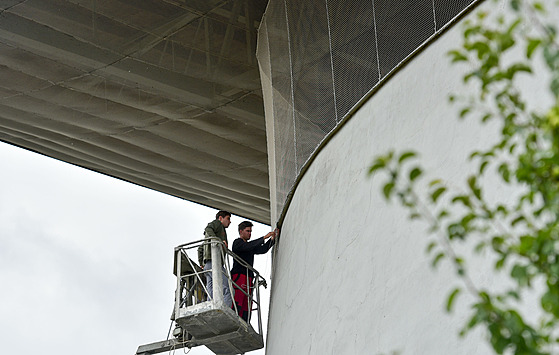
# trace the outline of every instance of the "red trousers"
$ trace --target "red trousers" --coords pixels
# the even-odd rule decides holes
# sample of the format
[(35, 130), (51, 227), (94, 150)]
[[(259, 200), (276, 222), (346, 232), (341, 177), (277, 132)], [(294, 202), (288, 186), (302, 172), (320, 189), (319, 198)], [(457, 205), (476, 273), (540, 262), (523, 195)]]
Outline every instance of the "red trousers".
[(250, 309), (249, 308), (249, 298), (239, 289), (241, 289), (250, 295), (252, 294), (253, 282), (253, 278), (249, 276), (247, 280), (247, 275), (243, 273), (244, 274), (233, 274), (232, 279), (236, 284), (234, 284), (234, 302), (236, 303), (239, 316), (243, 318), (247, 322)]

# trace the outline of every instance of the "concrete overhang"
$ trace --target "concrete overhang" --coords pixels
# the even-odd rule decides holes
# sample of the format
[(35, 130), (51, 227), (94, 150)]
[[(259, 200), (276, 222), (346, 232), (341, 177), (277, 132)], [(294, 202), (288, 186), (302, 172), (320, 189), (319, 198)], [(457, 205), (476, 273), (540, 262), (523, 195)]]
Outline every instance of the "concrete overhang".
[(265, 0), (0, 0), (0, 140), (38, 153), (168, 194), (270, 224), (267, 153), (263, 101), (256, 58), (256, 31), (266, 6)]

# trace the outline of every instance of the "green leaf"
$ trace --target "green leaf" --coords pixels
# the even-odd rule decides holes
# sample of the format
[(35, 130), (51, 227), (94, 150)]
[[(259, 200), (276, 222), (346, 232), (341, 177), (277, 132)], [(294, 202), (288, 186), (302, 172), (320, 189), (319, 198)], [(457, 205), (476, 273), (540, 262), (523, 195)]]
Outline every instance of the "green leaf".
[(505, 206), (500, 204), (501, 205), (498, 205), (495, 211), (503, 215), (503, 216), (507, 216), (509, 212), (508, 213), (508, 209)]
[(555, 96), (555, 97), (559, 97), (559, 78), (555, 77), (552, 80), (551, 85), (550, 83), (550, 88), (552, 92)]
[[(482, 26), (475, 26), (470, 25), (464, 32), (464, 38), (466, 39), (471, 36), (474, 35), (478, 34), (482, 28), (480, 27)], [(481, 15), (481, 12), (480, 13)]]
[(396, 185), (392, 182), (388, 182), (390, 183), (385, 184), (383, 188), (383, 192), (386, 199), (389, 200), (391, 196), (393, 190), (395, 186)]
[(419, 213), (415, 212), (413, 214), (412, 212), (409, 216), (409, 219), (413, 220), (417, 219), (421, 219), (421, 215)]
[(511, 145), (509, 149), (509, 153), (512, 154), (513, 154), (517, 146), (517, 145), (518, 144), (515, 143), (511, 144)]
[(505, 163), (503, 163), (499, 165), (498, 170), (502, 177), (505, 182), (510, 183), (510, 173), (509, 166)]
[(429, 184), (430, 188), (431, 187), (435, 185), (443, 183), (442, 182), (442, 180), (440, 179), (434, 179), (436, 180), (432, 180)]
[(506, 260), (505, 258), (502, 258), (498, 260), (495, 264), (495, 269), (498, 270), (502, 269)]
[(518, 246), (518, 251), (521, 255), (525, 255), (527, 252), (531, 250), (534, 245), (535, 241), (536, 241), (534, 237), (530, 236), (524, 236), (520, 237), (520, 243)]
[(465, 61), (469, 61), (468, 60), (467, 56), (457, 50), (453, 50), (448, 52), (448, 55), (452, 58), (451, 61), (453, 63)]
[(517, 280), (518, 284), (521, 286), (525, 286), (529, 285), (530, 279), (529, 280), (529, 275), (527, 270), (527, 266), (519, 265), (521, 264), (516, 264), (511, 271), (511, 277), (512, 277)]
[(533, 5), (534, 9), (541, 13), (545, 13), (546, 11), (545, 7), (544, 7), (543, 3), (539, 2), (534, 2)]
[(400, 157), (398, 161), (400, 163), (401, 163), (407, 159), (411, 158), (416, 156), (416, 153), (412, 151), (408, 151), (408, 152), (403, 153)]
[(470, 188), (470, 189), (474, 195), (478, 200), (481, 200), (481, 191), (477, 185), (477, 180), (476, 176), (473, 175), (468, 178), (468, 184)]
[(436, 267), (439, 262), (445, 257), (444, 253), (440, 252), (442, 253), (438, 253), (433, 260), (432, 265), (434, 267)]
[(474, 251), (477, 253), (479, 253), (483, 251), (487, 245), (485, 241), (481, 241), (475, 246)]
[(517, 73), (521, 72), (532, 73), (532, 68), (527, 65), (522, 63), (518, 63), (509, 67), (506, 72), (506, 77), (511, 80), (512, 80)]
[(422, 174), (422, 170), (420, 168), (416, 167), (410, 172), (409, 177), (411, 182), (412, 181), (413, 181)]
[(480, 165), (479, 169), (479, 173), (480, 175), (484, 173), (486, 166), (487, 168), (488, 162), (489, 161), (483, 161)]
[(553, 314), (557, 319), (559, 316), (559, 292), (554, 288), (552, 288), (542, 296), (541, 301), (542, 308), (547, 312)]
[(459, 288), (455, 288), (448, 297), (447, 302), (446, 308), (447, 312), (451, 312), (452, 310), (453, 304), (456, 297), (461, 291), (461, 289)]
[(437, 202), (438, 198), (446, 191), (446, 188), (444, 187), (440, 187), (434, 191), (431, 195), (431, 198), (433, 202)]
[(438, 214), (437, 218), (440, 220), (441, 220), (446, 217), (450, 215), (449, 214), (447, 210), (443, 210)]
[(459, 196), (455, 196), (452, 200), (452, 204), (453, 203), (461, 202), (465, 207), (471, 207), (471, 202), (469, 196), (465, 195), (457, 195)]
[(471, 160), (476, 157), (481, 155), (482, 154), (478, 151), (475, 151), (471, 153), (469, 157), (469, 160)]
[(370, 175), (374, 174), (377, 170), (385, 168), (386, 164), (383, 162), (376, 162), (376, 163), (372, 165), (369, 169), (368, 174)]
[(526, 56), (529, 60), (531, 58), (535, 50), (540, 46), (542, 42), (540, 39), (536, 38), (534, 39), (529, 39), (528, 42), (526, 50)]
[(437, 242), (433, 241), (429, 243), (426, 249), (426, 253), (431, 253), (432, 250), (437, 246)]
[(553, 48), (549, 46), (545, 46), (543, 49), (544, 58), (549, 68), (553, 70), (555, 68), (557, 68), (557, 62), (559, 59), (559, 51), (558, 51)]
[(515, 29), (522, 23), (522, 19), (521, 18), (517, 18), (509, 27), (506, 33), (507, 34), (509, 35), (512, 34)]
[(495, 236), (491, 239), (491, 243), (494, 250), (500, 250), (501, 246), (504, 244), (505, 240), (505, 238), (501, 236)]
[(525, 216), (521, 215), (517, 217), (512, 221), (511, 222), (511, 226), (514, 226), (521, 222), (525, 221), (526, 220)]
[(467, 107), (469, 108), (465, 108), (460, 111), (459, 116), (460, 118), (464, 118), (471, 110), (471, 108)]
[(487, 43), (479, 41), (473, 43), (470, 47), (470, 49), (477, 51), (477, 55), (478, 59), (483, 59), (487, 54), (491, 52), (491, 49)]
[(463, 240), (468, 232), (463, 228), (465, 227), (458, 223), (452, 223), (447, 227), (447, 231), (448, 237), (451, 240), (458, 238), (458, 239)]
[(482, 122), (484, 123), (491, 119), (492, 117), (493, 119), (493, 114), (489, 113), (485, 114), (481, 119)]

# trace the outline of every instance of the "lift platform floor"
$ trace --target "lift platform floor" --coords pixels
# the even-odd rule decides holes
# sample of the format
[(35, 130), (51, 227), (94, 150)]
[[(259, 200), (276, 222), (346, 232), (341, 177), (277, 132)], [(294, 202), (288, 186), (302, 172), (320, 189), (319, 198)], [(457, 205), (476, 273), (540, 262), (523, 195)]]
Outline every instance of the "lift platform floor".
[(179, 315), (175, 321), (186, 331), (193, 336), (192, 340), (198, 344), (204, 345), (217, 354), (223, 355), (228, 354), (239, 354), (263, 348), (264, 346), (262, 335), (255, 332), (251, 325), (242, 320), (231, 308), (223, 306), (218, 306), (212, 302), (204, 302), (197, 305), (179, 309)]

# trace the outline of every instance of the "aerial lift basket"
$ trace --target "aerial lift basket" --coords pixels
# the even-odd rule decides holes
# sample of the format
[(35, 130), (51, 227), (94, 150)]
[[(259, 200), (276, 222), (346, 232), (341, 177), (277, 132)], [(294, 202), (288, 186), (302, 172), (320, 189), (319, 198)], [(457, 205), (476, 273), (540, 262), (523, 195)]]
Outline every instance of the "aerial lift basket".
[[(263, 348), (264, 344), (263, 340), (259, 286), (266, 286), (266, 282), (257, 271), (225, 247), (223, 243), (217, 238), (207, 238), (198, 241), (181, 245), (175, 248), (173, 273), (177, 276), (177, 284), (174, 309), (171, 318), (175, 323), (177, 327), (173, 333), (176, 338), (140, 346), (135, 354), (140, 355), (154, 354), (184, 347), (191, 347), (204, 345), (218, 355), (239, 354)], [(223, 273), (225, 273), (229, 289), (232, 296), (235, 292), (243, 292), (249, 301), (249, 309), (255, 311), (257, 323), (257, 331), (251, 326), (251, 311), (247, 322), (238, 316), (236, 305), (233, 301), (233, 307), (224, 303), (222, 288)], [(231, 279), (229, 261), (232, 257), (254, 273), (254, 282), (253, 289), (249, 292), (233, 286), (237, 284)], [(205, 244), (210, 244), (212, 256), (212, 270), (203, 270), (189, 257), (187, 252), (194, 250)], [(213, 281), (212, 298), (206, 286), (206, 275), (211, 272)]]

